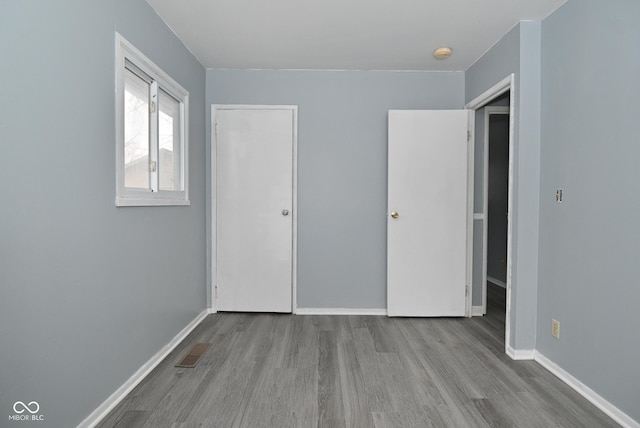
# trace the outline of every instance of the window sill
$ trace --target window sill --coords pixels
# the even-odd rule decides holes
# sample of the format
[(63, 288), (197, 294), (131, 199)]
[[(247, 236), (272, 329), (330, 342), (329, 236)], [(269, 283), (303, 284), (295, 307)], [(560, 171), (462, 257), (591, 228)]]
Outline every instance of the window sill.
[(190, 200), (180, 199), (155, 199), (133, 198), (116, 198), (115, 203), (117, 207), (125, 207), (148, 206), (190, 206)]

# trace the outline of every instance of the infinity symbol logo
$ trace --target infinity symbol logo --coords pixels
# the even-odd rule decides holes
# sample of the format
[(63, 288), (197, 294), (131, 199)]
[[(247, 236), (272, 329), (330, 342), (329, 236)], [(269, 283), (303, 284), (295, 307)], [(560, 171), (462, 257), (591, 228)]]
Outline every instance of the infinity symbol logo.
[[(34, 414), (38, 412), (40, 407), (38, 403), (36, 401), (32, 401), (27, 404), (21, 401), (18, 401), (14, 403), (13, 408), (14, 412), (18, 414), (22, 414), (25, 410), (31, 413), (32, 414)], [(32, 404), (34, 409), (33, 411), (32, 409)], [(21, 408), (21, 410), (17, 409)]]

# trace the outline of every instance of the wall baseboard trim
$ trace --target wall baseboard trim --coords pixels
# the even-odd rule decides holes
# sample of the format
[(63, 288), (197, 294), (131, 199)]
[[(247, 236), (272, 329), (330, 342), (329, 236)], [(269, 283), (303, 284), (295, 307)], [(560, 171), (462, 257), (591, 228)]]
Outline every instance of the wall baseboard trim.
[(517, 350), (509, 346), (506, 350), (507, 355), (514, 360), (518, 361), (525, 360), (534, 360), (536, 352), (535, 350)]
[(362, 309), (340, 308), (296, 308), (296, 315), (362, 315), (383, 316), (387, 315), (387, 309)]
[(617, 423), (626, 428), (640, 428), (640, 422), (636, 421), (594, 391), (555, 363), (537, 351), (535, 353), (535, 361), (557, 377), (610, 417)]
[(485, 313), (482, 306), (472, 306), (472, 316), (484, 316), (485, 314)]
[(211, 308), (207, 308), (198, 315), (166, 345), (162, 348), (142, 366), (119, 388), (110, 396), (84, 420), (76, 428), (93, 428), (118, 404), (171, 352), (211, 313), (215, 313)]
[(487, 281), (493, 284), (506, 289), (507, 288), (507, 284), (505, 282), (490, 276), (487, 276)]

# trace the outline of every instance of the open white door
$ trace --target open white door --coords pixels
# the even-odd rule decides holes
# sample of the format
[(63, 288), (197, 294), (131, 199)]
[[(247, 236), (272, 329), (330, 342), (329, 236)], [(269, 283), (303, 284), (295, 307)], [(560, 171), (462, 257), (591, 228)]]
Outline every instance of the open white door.
[(387, 308), (389, 316), (415, 316), (420, 317), (465, 316), (466, 312), (468, 203), (468, 110), (422, 111), (396, 111), (389, 111), (388, 198), (388, 225)]
[(293, 250), (294, 184), (294, 148), (297, 111), (295, 107), (225, 106), (215, 106), (214, 114), (216, 198), (216, 309), (220, 311), (265, 312), (292, 312)]

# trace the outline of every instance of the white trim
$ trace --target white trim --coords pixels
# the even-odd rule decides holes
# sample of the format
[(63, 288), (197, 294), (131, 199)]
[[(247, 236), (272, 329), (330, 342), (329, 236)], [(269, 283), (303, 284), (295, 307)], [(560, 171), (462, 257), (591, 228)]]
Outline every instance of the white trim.
[[(119, 33), (115, 31), (115, 117), (116, 139), (116, 190), (115, 205), (119, 207), (144, 206), (190, 206), (189, 192), (189, 92), (128, 41)], [(158, 190), (157, 173), (150, 176), (150, 189), (133, 189), (125, 187), (124, 178), (125, 173), (124, 124), (124, 74), (127, 60), (142, 72), (148, 75), (153, 81), (151, 85), (152, 90), (157, 96), (158, 86), (178, 101), (180, 105), (180, 148), (181, 152), (180, 169), (182, 189), (175, 191)], [(149, 118), (149, 141), (154, 143), (150, 145), (149, 160), (157, 160), (157, 116), (160, 110), (156, 108)]]
[(115, 33), (117, 48), (126, 52), (123, 58), (127, 58), (137, 67), (148, 75), (156, 80), (159, 80), (163, 87), (169, 92), (180, 95), (188, 96), (188, 92), (175, 80), (171, 76), (166, 73), (118, 32)]
[[(515, 78), (515, 74), (511, 74), (505, 78), (467, 104), (465, 108), (469, 109), (474, 111), (483, 107), (489, 102), (502, 95), (510, 91), (510, 95), (509, 112), (510, 116), (509, 125), (509, 171), (508, 200), (508, 206), (507, 255), (507, 286), (505, 328), (505, 352), (509, 354), (511, 347), (511, 301), (513, 245), (513, 220), (511, 217), (513, 212), (514, 180), (514, 155), (515, 107), (516, 103)], [(482, 286), (486, 289), (486, 280)], [(472, 288), (468, 293), (472, 295)]]
[(487, 281), (502, 288), (505, 288), (506, 290), (506, 283), (500, 280), (490, 276), (487, 276)]
[[(156, 164), (154, 171), (160, 170), (159, 155), (159, 125), (160, 103), (158, 98), (159, 96), (159, 86), (157, 81), (153, 80), (150, 85), (150, 95), (149, 99), (153, 108), (149, 118), (149, 156), (148, 160)], [(159, 191), (159, 173), (149, 174), (149, 186), (153, 193), (157, 194)], [(180, 123), (180, 127), (184, 127), (184, 123)]]
[(297, 308), (296, 315), (360, 315), (383, 316), (387, 316), (387, 309), (361, 309), (339, 308)]
[(488, 184), (489, 154), (489, 143), (488, 117), (485, 110), (484, 123), (483, 148), (483, 194), (482, 209), (483, 213), (482, 234), (482, 260), (481, 275), (482, 297), (482, 306), (484, 311), (486, 312), (487, 304), (487, 277), (488, 245), (488, 219), (489, 215), (488, 210), (488, 192), (489, 188)]
[(485, 105), (501, 95), (511, 90), (514, 86), (514, 74), (511, 74), (477, 97), (467, 104), (465, 106), (466, 109), (475, 110), (479, 109), (485, 106)]
[(112, 394), (85, 419), (76, 428), (93, 428), (138, 385), (148, 374), (172, 352), (212, 311), (209, 309), (205, 309), (199, 314), (166, 345), (161, 349), (144, 364), (119, 388)]
[(211, 124), (210, 129), (211, 137), (211, 170), (210, 174), (211, 182), (211, 276), (211, 299), (209, 303), (212, 310), (217, 310), (217, 295), (216, 291), (217, 283), (217, 189), (216, 185), (217, 163), (217, 152), (216, 125), (216, 110), (291, 110), (293, 114), (293, 160), (292, 213), (292, 292), (291, 313), (297, 314), (297, 238), (298, 200), (297, 194), (298, 184), (298, 105), (255, 105), (211, 104)]
[(137, 206), (189, 206), (190, 202), (187, 198), (186, 200), (180, 199), (147, 199), (125, 198), (116, 198), (115, 203), (118, 207)]
[(536, 350), (517, 350), (509, 346), (506, 350), (507, 355), (512, 359), (517, 361), (526, 360), (534, 360)]
[(210, 208), (211, 245), (210, 258), (211, 256), (211, 269), (210, 273), (211, 279), (210, 300), (209, 305), (212, 310), (217, 310), (217, 178), (217, 159), (216, 118), (214, 105), (211, 105), (210, 130), (210, 198), (211, 210)]
[(292, 204), (293, 207), (292, 212), (292, 293), (292, 314), (297, 314), (297, 247), (298, 241), (297, 237), (298, 203), (297, 191), (298, 187), (297, 179), (298, 175), (298, 106), (293, 106), (293, 160), (292, 171), (293, 175)]
[(506, 311), (505, 334), (505, 346), (510, 345), (511, 341), (510, 335), (512, 318), (511, 317), (512, 276), (513, 267), (512, 264), (514, 254), (513, 241), (513, 220), (512, 216), (514, 211), (514, 179), (515, 149), (514, 145), (515, 137), (515, 106), (516, 102), (515, 79), (514, 73), (510, 75), (510, 103), (509, 107), (510, 111), (509, 126), (509, 154), (508, 177), (508, 202), (507, 225), (507, 255), (506, 292)]
[(485, 307), (484, 309), (483, 306), (472, 306), (472, 316), (484, 316), (486, 313)]
[(473, 240), (474, 236), (473, 232), (474, 212), (474, 174), (475, 162), (474, 158), (475, 146), (475, 112), (469, 109), (467, 112), (467, 226), (467, 247), (466, 262), (465, 317), (473, 317), (472, 299), (473, 265)]
[(619, 424), (626, 428), (640, 428), (640, 422), (636, 421), (576, 378), (539, 352), (535, 351), (535, 361), (581, 395), (590, 402)]

